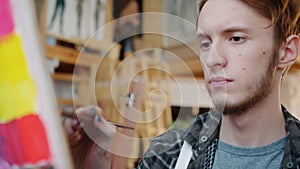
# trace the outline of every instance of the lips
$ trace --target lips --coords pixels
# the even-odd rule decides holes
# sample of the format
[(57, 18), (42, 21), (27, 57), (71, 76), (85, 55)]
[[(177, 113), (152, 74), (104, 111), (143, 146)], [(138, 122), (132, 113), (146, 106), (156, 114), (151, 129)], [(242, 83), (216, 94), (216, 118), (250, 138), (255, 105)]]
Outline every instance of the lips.
[(209, 82), (210, 85), (215, 86), (222, 86), (226, 85), (234, 80), (225, 77), (217, 76), (215, 77), (210, 78), (208, 82)]

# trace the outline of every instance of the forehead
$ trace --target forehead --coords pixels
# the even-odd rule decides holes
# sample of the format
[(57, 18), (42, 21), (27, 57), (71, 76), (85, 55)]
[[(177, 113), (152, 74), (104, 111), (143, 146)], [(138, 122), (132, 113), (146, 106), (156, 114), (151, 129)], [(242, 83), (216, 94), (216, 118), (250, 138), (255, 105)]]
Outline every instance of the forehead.
[(234, 26), (256, 29), (263, 29), (270, 26), (271, 21), (261, 15), (256, 11), (246, 4), (239, 0), (208, 0), (202, 9), (199, 15), (198, 22), (198, 28), (202, 31), (211, 31), (228, 27), (236, 27)]

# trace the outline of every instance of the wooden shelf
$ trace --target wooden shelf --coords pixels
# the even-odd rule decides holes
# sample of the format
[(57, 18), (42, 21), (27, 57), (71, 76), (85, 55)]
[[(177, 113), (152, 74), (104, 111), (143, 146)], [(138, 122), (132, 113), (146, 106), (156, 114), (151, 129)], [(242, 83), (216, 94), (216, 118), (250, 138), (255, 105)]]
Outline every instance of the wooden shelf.
[(57, 98), (59, 99), (57, 99), (59, 104), (64, 105), (73, 105), (73, 99)]
[(98, 50), (106, 50), (112, 48), (114, 42), (113, 42), (109, 40), (104, 39), (100, 41), (92, 38), (86, 40), (75, 38), (67, 38), (59, 36), (49, 33), (47, 33), (46, 36), (49, 37), (53, 38), (57, 40), (62, 41), (73, 44), (77, 45), (81, 47), (83, 46), (91, 49)]
[(70, 82), (74, 81), (72, 82), (88, 82), (89, 79), (88, 78), (76, 75), (69, 74), (65, 73), (56, 73), (51, 75), (54, 80), (65, 81)]
[[(67, 47), (59, 46), (55, 46), (45, 45), (46, 55), (49, 58), (59, 59), (60, 61), (65, 63), (72, 64), (80, 66), (90, 67), (91, 65), (91, 63), (96, 63), (100, 62), (102, 58), (100, 56), (93, 54), (82, 52), (81, 53), (75, 49), (71, 49)], [(78, 60), (78, 58), (79, 56), (85, 59), (82, 59)]]
[[(62, 111), (72, 109), (72, 106), (83, 106), (90, 105), (95, 96), (94, 91), (91, 91), (92, 83), (96, 83), (98, 79), (104, 79), (107, 77), (98, 77), (99, 72), (104, 72), (103, 74), (111, 76), (113, 74), (114, 68), (118, 63), (121, 46), (119, 44), (112, 41), (113, 38), (107, 37), (105, 34), (105, 39), (101, 40), (91, 38), (87, 39), (81, 39), (74, 37), (66, 37), (44, 32), (44, 45), (46, 57), (50, 60), (54, 59), (59, 62), (58, 66), (54, 70), (54, 72), (51, 76), (53, 81), (57, 88), (57, 98), (58, 106)], [(73, 94), (77, 95), (74, 103), (72, 98)], [(76, 85), (71, 86), (74, 81)]]

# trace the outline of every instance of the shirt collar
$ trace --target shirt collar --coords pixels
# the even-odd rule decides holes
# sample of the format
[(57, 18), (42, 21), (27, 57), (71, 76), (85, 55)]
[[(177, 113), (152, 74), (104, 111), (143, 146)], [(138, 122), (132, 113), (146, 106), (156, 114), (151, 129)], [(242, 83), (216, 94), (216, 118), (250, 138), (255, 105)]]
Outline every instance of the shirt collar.
[[(208, 145), (219, 136), (220, 125), (221, 119), (221, 113), (214, 111), (209, 111), (209, 112), (198, 115), (193, 124), (188, 128), (186, 133), (183, 138), (186, 141), (193, 147), (198, 146), (203, 143), (207, 143), (203, 145)], [(295, 145), (296, 146), (292, 150), (288, 150), (293, 151), (300, 156), (300, 123), (298, 119), (297, 119), (288, 112), (286, 108), (282, 105), (282, 110), (285, 120), (285, 129), (288, 136), (287, 138), (291, 143), (291, 145)]]
[(214, 111), (209, 111), (209, 112), (202, 114), (198, 115), (193, 124), (188, 128), (186, 133), (183, 138), (186, 141), (193, 147), (197, 147), (201, 145), (204, 146), (209, 145), (209, 143), (213, 141), (219, 134), (220, 125), (221, 117), (221, 113)]
[(287, 134), (286, 145), (285, 143), (284, 154), (284, 158), (282, 162), (282, 167), (285, 168), (294, 168), (300, 163), (299, 159), (300, 155), (300, 124), (299, 120), (294, 117), (294, 116), (290, 114), (284, 106), (282, 106), (282, 111), (284, 115), (285, 121), (285, 129)]

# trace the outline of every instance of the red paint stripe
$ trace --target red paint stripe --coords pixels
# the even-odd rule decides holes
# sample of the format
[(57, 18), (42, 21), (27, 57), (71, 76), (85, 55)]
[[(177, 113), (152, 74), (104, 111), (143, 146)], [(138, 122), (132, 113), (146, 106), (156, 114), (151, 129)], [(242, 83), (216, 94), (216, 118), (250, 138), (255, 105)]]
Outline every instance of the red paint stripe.
[(0, 125), (0, 154), (10, 165), (15, 164), (21, 166), (28, 163), (35, 164), (41, 161), (50, 161), (50, 154), (46, 132), (42, 123), (38, 115), (32, 114), (19, 119), (11, 121), (13, 122)]

